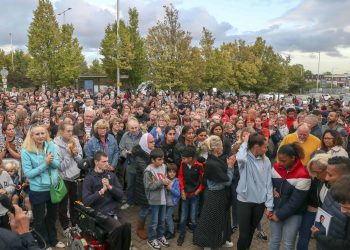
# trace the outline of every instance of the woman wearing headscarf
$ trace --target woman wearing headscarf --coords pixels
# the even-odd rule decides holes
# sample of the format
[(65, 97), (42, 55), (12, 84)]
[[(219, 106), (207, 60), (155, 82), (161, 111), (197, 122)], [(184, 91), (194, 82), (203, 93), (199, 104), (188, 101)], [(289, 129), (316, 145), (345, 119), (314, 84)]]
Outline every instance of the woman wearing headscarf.
[(145, 221), (149, 211), (149, 207), (147, 198), (145, 192), (143, 181), (144, 171), (150, 162), (150, 153), (155, 147), (155, 141), (153, 137), (150, 133), (147, 133), (142, 135), (138, 145), (134, 146), (132, 150), (132, 155), (134, 158), (136, 168), (135, 203), (139, 205), (141, 208), (138, 215), (136, 234), (143, 240), (147, 239), (147, 234), (144, 229), (145, 225)]

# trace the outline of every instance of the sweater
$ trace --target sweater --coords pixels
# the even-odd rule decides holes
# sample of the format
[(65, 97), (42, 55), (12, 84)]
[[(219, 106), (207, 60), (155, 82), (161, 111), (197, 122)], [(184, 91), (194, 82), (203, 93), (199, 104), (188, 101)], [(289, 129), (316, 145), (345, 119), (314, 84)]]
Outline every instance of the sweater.
[(315, 151), (320, 148), (321, 144), (321, 141), (315, 136), (311, 134), (308, 137), (305, 142), (301, 143), (299, 142), (296, 131), (295, 133), (289, 134), (286, 136), (284, 138), (280, 144), (279, 148), (280, 147), (287, 144), (291, 144), (295, 142), (297, 142), (302, 148), (304, 152), (304, 158), (301, 159), (303, 165), (306, 166), (307, 164), (310, 160), (311, 154)]
[(237, 199), (242, 202), (248, 202), (260, 204), (265, 203), (266, 208), (271, 212), (273, 208), (273, 191), (271, 173), (271, 163), (269, 159), (265, 156), (261, 157), (255, 157), (249, 150), (248, 152), (247, 143), (242, 143), (236, 157), (237, 159), (239, 169), (240, 177), (236, 191), (237, 191)]
[[(14, 185), (11, 177), (6, 171), (2, 170), (0, 173), (0, 189), (5, 189), (7, 193), (7, 194), (12, 195), (12, 194), (15, 190), (15, 186)], [(7, 209), (0, 204), (0, 216), (1, 216), (5, 215), (8, 211), (8, 209)]]

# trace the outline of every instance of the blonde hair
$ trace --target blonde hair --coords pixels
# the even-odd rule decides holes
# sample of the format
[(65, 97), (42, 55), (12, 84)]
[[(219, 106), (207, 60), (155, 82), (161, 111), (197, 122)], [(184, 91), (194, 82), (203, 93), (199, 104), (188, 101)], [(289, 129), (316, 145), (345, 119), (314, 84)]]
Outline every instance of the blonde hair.
[(38, 151), (38, 149), (34, 140), (32, 136), (33, 132), (33, 129), (41, 127), (42, 128), (43, 128), (46, 134), (46, 141), (49, 142), (51, 141), (51, 139), (49, 135), (48, 131), (44, 125), (42, 124), (33, 124), (30, 128), (22, 145), (22, 149), (24, 149), (30, 152), (34, 152)]
[(18, 174), (19, 167), (18, 165), (12, 162), (5, 162), (7, 163), (3, 163), (3, 168), (4, 166), (5, 171), (10, 172), (8, 171), (15, 170)]
[(324, 171), (327, 169), (329, 157), (330, 159), (331, 157), (329, 154), (325, 153), (319, 153), (321, 154), (316, 154), (308, 163), (307, 165), (307, 169), (311, 177), (316, 177), (316, 173), (314, 173), (311, 169), (311, 167), (314, 163), (318, 169)]
[(219, 146), (221, 144), (222, 146), (222, 141), (220, 137), (215, 135), (212, 135), (210, 136), (205, 140), (203, 144), (203, 148), (207, 150), (209, 152), (213, 152), (213, 150)]
[(109, 129), (109, 125), (108, 121), (104, 120), (105, 119), (101, 119), (97, 121), (94, 126), (94, 132), (97, 133), (97, 130), (100, 128), (107, 128), (107, 132)]

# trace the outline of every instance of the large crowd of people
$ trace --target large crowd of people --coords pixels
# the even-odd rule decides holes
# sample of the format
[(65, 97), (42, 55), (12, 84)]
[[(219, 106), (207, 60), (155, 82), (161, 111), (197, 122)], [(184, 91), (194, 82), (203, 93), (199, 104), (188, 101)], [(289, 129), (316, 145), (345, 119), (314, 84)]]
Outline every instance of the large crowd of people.
[[(133, 93), (129, 91), (119, 96), (112, 87), (93, 94), (87, 91), (67, 88), (51, 91), (33, 90), (19, 90), (12, 88), (10, 92), (1, 93), (0, 110), (0, 198), (8, 197), (15, 209), (15, 214), (0, 204), (0, 244), (8, 244), (8, 249), (19, 241), (7, 241), (12, 238), (28, 242), (23, 249), (37, 249), (32, 242), (27, 230), (17, 224), (29, 226), (25, 218), (31, 221), (32, 228), (44, 239), (47, 249), (67, 247), (57, 236), (56, 220), (60, 223), (64, 235), (68, 237), (74, 227), (79, 226), (79, 217), (73, 202), (80, 200), (85, 205), (107, 216), (117, 230), (115, 234), (118, 249), (130, 249), (132, 229), (141, 240), (146, 240), (150, 248), (156, 250), (173, 245), (182, 246), (186, 237), (192, 237), (193, 244), (206, 249), (224, 247), (245, 250), (249, 249), (254, 236), (268, 242), (270, 250), (280, 249), (281, 245), (287, 250), (307, 250), (311, 237), (316, 240), (317, 249), (350, 249), (350, 140), (350, 107), (339, 99), (299, 101), (295, 96), (290, 103), (283, 99), (257, 99), (251, 96), (227, 96), (193, 92), (162, 91), (158, 93)], [(53, 202), (50, 191), (60, 178), (64, 181), (67, 193), (59, 203)], [(137, 223), (131, 227), (129, 219), (122, 216), (120, 211), (138, 205)], [(268, 236), (262, 229), (261, 221), (264, 216), (269, 220), (270, 232)], [(232, 242), (232, 234), (239, 234), (237, 242)], [(7, 228), (22, 237), (10, 235)], [(330, 220), (325, 226), (325, 215)]]

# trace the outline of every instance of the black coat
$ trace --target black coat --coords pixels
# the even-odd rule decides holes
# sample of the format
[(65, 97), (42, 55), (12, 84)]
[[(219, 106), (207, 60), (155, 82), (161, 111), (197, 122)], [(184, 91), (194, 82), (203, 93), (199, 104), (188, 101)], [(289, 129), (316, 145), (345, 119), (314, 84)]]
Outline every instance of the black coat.
[(164, 142), (162, 142), (160, 146), (161, 148), (164, 152), (164, 162), (167, 163), (175, 163), (174, 152), (175, 147), (176, 143), (177, 142), (175, 142), (171, 144), (167, 144)]
[(141, 206), (143, 206), (148, 205), (148, 201), (145, 192), (144, 183), (143, 181), (144, 171), (146, 168), (150, 163), (150, 158), (149, 154), (142, 150), (142, 148), (138, 145), (136, 145), (132, 150), (132, 157), (134, 158), (134, 162), (136, 169), (136, 173), (135, 196), (135, 203)]

